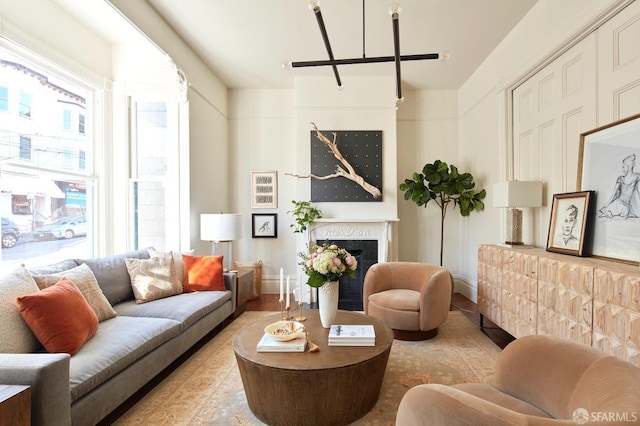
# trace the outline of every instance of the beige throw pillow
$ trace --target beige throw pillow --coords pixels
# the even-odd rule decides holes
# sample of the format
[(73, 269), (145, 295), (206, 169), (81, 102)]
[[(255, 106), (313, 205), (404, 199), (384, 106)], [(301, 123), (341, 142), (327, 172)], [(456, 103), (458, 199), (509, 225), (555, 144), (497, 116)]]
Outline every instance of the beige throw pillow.
[(90, 267), (85, 264), (81, 265), (71, 269), (53, 274), (38, 276), (34, 276), (35, 281), (40, 289), (51, 287), (64, 277), (73, 282), (80, 291), (100, 321), (115, 317), (117, 313), (112, 307), (100, 288), (96, 278)]
[(0, 353), (27, 353), (32, 352), (40, 346), (35, 336), (30, 329), (21, 316), (16, 301), (18, 297), (38, 292), (39, 290), (31, 275), (24, 266), (18, 266), (14, 268), (9, 268), (5, 271), (0, 272)]
[(182, 252), (176, 251), (163, 252), (150, 248), (148, 250), (150, 257), (161, 257), (167, 254), (171, 254), (173, 258), (177, 276), (180, 280), (181, 284), (184, 284), (185, 276), (184, 267), (184, 263), (182, 258), (182, 254), (190, 255), (194, 255), (194, 249)]
[(172, 253), (167, 253), (162, 256), (145, 259), (134, 259), (126, 258), (125, 260), (131, 280), (133, 292), (137, 303), (143, 303), (162, 298), (182, 293), (183, 290), (181, 281), (178, 277), (174, 263)]

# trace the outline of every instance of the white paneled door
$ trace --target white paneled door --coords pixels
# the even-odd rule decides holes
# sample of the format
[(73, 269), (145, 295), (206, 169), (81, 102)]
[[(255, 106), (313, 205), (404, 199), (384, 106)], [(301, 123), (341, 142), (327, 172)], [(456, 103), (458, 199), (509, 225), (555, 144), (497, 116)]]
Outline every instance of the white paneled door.
[(640, 13), (640, 1), (635, 1), (565, 52), (546, 65), (512, 91), (512, 108), (513, 126), (512, 143), (514, 179), (523, 180), (542, 180), (544, 184), (544, 199), (542, 208), (525, 210), (523, 229), (523, 240), (545, 248), (553, 194), (576, 191), (580, 137), (581, 133), (640, 112)]
[(523, 180), (542, 180), (544, 184), (544, 197), (543, 208), (526, 211), (522, 240), (534, 242), (538, 246), (545, 246), (552, 198), (553, 194), (575, 191), (576, 185), (579, 136), (583, 131), (593, 128), (596, 123), (596, 112), (594, 100), (596, 96), (596, 34), (591, 34), (538, 72), (513, 91), (513, 129), (514, 179)]

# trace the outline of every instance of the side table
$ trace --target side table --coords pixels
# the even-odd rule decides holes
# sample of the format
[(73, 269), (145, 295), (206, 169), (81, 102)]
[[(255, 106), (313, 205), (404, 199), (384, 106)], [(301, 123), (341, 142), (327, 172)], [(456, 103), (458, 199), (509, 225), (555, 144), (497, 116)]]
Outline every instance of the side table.
[(245, 269), (243, 270), (239, 270), (236, 275), (236, 284), (237, 288), (236, 293), (236, 309), (234, 313), (234, 317), (237, 317), (245, 311), (246, 303), (253, 296), (254, 276), (254, 271)]
[(31, 387), (20, 385), (0, 385), (0, 424), (4, 426), (31, 426)]

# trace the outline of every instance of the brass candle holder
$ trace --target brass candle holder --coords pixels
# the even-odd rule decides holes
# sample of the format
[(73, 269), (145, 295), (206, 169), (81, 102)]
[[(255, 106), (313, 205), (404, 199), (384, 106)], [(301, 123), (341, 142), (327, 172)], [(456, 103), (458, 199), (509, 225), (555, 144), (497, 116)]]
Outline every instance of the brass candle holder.
[(293, 316), (290, 315), (290, 306), (284, 307), (284, 299), (279, 299), (281, 315), (281, 320), (284, 321), (289, 321), (293, 320)]
[(295, 319), (296, 321), (301, 322), (306, 321), (306, 317), (302, 316), (302, 307), (304, 303), (301, 301), (298, 302), (299, 310), (299, 314)]

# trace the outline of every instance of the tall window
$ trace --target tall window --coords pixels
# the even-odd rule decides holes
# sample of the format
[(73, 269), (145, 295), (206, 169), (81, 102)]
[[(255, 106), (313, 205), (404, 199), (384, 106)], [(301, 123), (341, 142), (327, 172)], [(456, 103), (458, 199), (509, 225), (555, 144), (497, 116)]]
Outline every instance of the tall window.
[(136, 248), (143, 248), (148, 246), (165, 247), (166, 239), (166, 212), (165, 205), (167, 200), (165, 191), (167, 175), (167, 102), (149, 101), (133, 101), (132, 106), (132, 166), (134, 209), (134, 235)]
[(21, 136), (20, 137), (20, 142), (19, 155), (20, 159), (25, 160), (31, 160), (31, 139), (27, 137)]
[(0, 111), (8, 111), (9, 109), (9, 105), (8, 88), (6, 87), (0, 87)]
[(71, 111), (67, 110), (63, 110), (63, 129), (66, 131), (71, 131), (72, 129), (71, 115)]
[(19, 114), (24, 117), (31, 117), (32, 99), (31, 95), (30, 93), (22, 92), (21, 90), (20, 95)]
[[(0, 80), (4, 85), (0, 90), (0, 107), (9, 113), (0, 114), (0, 213), (2, 219), (2, 246), (0, 250), (0, 264), (24, 263), (27, 267), (48, 264), (62, 259), (91, 256), (93, 252), (95, 214), (93, 189), (95, 178), (88, 157), (94, 152), (94, 142), (88, 135), (92, 134), (90, 119), (85, 123), (84, 117), (91, 118), (96, 90), (53, 63), (47, 63), (12, 45), (0, 44), (0, 68)], [(73, 116), (83, 115), (82, 132), (73, 132)], [(15, 100), (9, 99), (8, 93), (20, 94)]]

